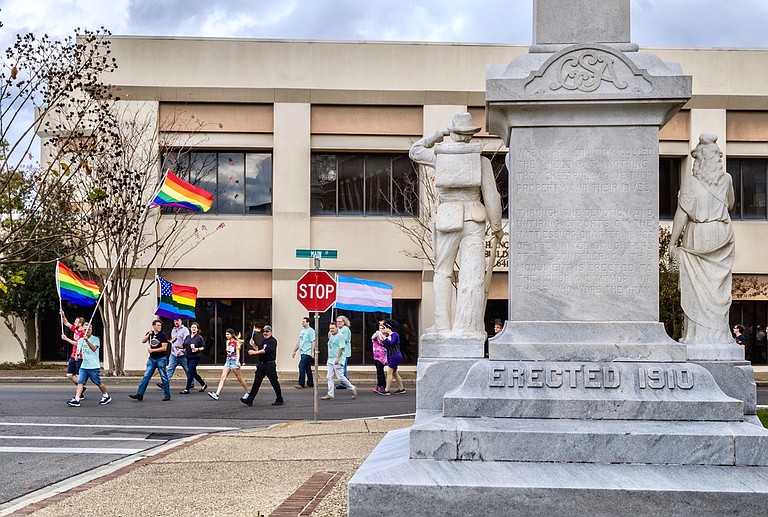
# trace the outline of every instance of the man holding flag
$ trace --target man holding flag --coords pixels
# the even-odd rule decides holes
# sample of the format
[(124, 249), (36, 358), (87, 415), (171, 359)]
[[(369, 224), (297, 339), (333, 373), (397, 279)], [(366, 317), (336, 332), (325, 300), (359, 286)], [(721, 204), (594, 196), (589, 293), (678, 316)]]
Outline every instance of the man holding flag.
[(142, 338), (142, 343), (149, 343), (149, 347), (147, 351), (149, 355), (146, 365), (146, 369), (136, 393), (128, 396), (135, 400), (142, 401), (149, 382), (156, 369), (158, 370), (161, 378), (164, 395), (163, 401), (167, 401), (171, 400), (170, 391), (170, 387), (166, 370), (167, 364), (166, 352), (169, 341), (167, 336), (162, 330), (162, 321), (158, 319), (153, 321), (151, 330)]

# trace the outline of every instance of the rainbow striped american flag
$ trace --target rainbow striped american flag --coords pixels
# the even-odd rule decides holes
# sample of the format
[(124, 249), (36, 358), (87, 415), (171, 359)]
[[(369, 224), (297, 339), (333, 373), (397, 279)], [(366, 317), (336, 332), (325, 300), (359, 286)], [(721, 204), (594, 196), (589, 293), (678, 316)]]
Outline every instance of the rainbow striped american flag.
[(160, 286), (160, 302), (155, 314), (159, 316), (171, 319), (195, 319), (195, 312), (196, 300), (198, 291), (196, 287), (174, 284), (158, 276), (157, 280)]

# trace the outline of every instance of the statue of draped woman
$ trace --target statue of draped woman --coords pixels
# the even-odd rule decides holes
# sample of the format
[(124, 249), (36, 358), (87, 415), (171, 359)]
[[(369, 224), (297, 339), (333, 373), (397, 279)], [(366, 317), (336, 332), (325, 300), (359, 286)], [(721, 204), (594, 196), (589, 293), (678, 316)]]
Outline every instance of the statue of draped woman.
[[(733, 206), (735, 199), (731, 176), (723, 170), (722, 152), (718, 146), (716, 135), (705, 133), (700, 136), (698, 145), (690, 152), (694, 160), (691, 177), (684, 178), (678, 199), (678, 206), (672, 227), (670, 253), (679, 261), (680, 275), (681, 304), (685, 315), (684, 331), (680, 342), (690, 345), (703, 344), (734, 344), (729, 325), (729, 312), (731, 303), (732, 271), (735, 255), (735, 242), (729, 211)], [(682, 244), (677, 245), (682, 235)]]

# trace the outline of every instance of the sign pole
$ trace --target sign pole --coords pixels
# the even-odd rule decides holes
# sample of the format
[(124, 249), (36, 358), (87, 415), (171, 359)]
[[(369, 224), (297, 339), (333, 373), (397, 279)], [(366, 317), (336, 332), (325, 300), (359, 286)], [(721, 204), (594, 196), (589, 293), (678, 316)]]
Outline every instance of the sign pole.
[(338, 258), (337, 250), (326, 250), (296, 249), (296, 258), (310, 258), (315, 268), (306, 272), (297, 282), (297, 299), (308, 312), (314, 312), (315, 338), (314, 376), (313, 397), (313, 423), (319, 423), (319, 395), (318, 391), (319, 371), (319, 356), (320, 312), (326, 312), (332, 306), (336, 299), (336, 293), (337, 283), (328, 273), (320, 269), (320, 258)]
[[(315, 310), (314, 315), (315, 335), (316, 333), (315, 344), (314, 371), (313, 396), (313, 417), (314, 415), (313, 423), (319, 423), (318, 417), (319, 413), (318, 383), (319, 381), (319, 337), (320, 333), (319, 324), (319, 312)], [(316, 256), (314, 260), (315, 271), (320, 269), (320, 257)]]

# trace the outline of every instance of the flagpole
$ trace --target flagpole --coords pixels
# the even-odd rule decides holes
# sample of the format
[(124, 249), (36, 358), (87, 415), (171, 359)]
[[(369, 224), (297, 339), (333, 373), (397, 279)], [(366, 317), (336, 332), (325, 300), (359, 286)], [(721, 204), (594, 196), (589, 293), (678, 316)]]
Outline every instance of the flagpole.
[(57, 260), (56, 265), (55, 277), (57, 292), (59, 298), (60, 316), (61, 331), (62, 335), (64, 334), (63, 311), (62, 297), (61, 296), (59, 278), (59, 267), (61, 261)]

